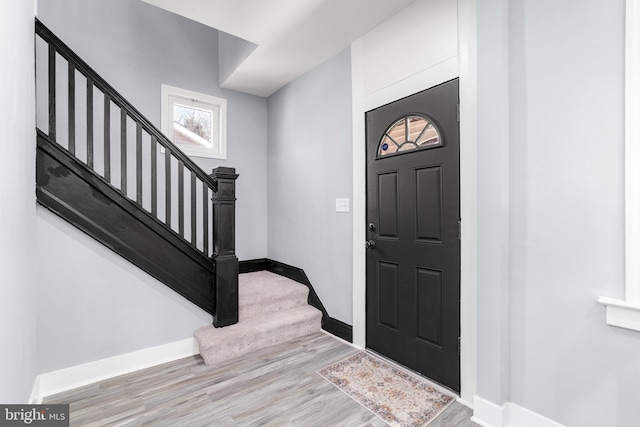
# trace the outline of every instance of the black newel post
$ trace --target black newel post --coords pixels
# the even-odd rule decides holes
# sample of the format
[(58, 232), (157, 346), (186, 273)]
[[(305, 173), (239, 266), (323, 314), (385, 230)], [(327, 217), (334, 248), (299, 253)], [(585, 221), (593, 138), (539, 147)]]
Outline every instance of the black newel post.
[(217, 185), (213, 194), (213, 259), (215, 267), (215, 313), (213, 319), (213, 325), (218, 328), (238, 323), (238, 276), (239, 272), (238, 259), (235, 253), (235, 181), (238, 177), (234, 168), (218, 167), (212, 171), (211, 177)]

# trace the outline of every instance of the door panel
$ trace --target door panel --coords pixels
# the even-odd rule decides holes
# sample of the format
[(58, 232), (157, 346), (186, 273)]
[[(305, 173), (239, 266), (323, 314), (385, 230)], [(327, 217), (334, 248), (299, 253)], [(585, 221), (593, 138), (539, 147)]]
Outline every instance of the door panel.
[(398, 265), (384, 262), (379, 262), (379, 318), (381, 324), (394, 329), (398, 329), (398, 314), (399, 310), (398, 303)]
[(416, 309), (417, 313), (417, 337), (441, 348), (442, 322), (442, 272), (419, 267), (416, 267), (416, 287), (417, 291), (416, 300), (417, 305)]
[(442, 206), (441, 181), (441, 166), (435, 166), (416, 170), (416, 203), (417, 211), (415, 215), (417, 235), (416, 240), (435, 243), (441, 243), (441, 230), (442, 224), (441, 220)]
[(378, 195), (379, 225), (379, 236), (386, 237), (398, 238), (398, 203), (397, 173), (393, 172), (379, 175), (378, 179), (379, 183), (378, 187), (379, 197)]
[(459, 205), (459, 137), (457, 117), (458, 83), (456, 79), (366, 113), (367, 147), (367, 226), (367, 237), (376, 243), (367, 250), (367, 347), (458, 391), (460, 379), (458, 345), (460, 308), (460, 249), (458, 237)]

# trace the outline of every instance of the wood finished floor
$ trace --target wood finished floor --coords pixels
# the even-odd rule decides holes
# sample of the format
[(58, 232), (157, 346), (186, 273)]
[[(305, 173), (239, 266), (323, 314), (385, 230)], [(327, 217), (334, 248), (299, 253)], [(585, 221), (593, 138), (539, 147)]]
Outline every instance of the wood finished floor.
[[(208, 426), (224, 427), (241, 426), (307, 426), (384, 427), (385, 423), (318, 375), (315, 371), (358, 351), (324, 333), (317, 333), (265, 349), (217, 366), (206, 366), (198, 355), (82, 387), (46, 398), (45, 403), (70, 403), (71, 426)], [(470, 421), (471, 411), (456, 401), (431, 423), (429, 427), (471, 427), (477, 425)]]

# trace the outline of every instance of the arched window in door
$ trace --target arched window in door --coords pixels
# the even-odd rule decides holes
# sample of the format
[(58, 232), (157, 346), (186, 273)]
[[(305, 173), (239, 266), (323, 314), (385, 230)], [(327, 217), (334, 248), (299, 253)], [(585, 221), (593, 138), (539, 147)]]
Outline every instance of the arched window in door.
[(385, 157), (385, 156), (442, 145), (440, 134), (433, 122), (424, 116), (412, 115), (408, 115), (396, 121), (390, 126), (386, 130), (382, 137), (378, 147), (377, 158)]

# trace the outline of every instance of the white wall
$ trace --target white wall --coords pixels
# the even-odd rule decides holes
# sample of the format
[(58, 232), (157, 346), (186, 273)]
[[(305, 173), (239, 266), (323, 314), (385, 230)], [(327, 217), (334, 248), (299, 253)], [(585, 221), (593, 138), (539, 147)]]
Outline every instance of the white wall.
[(626, 426), (636, 424), (640, 413), (637, 403), (637, 389), (640, 378), (640, 334), (605, 326), (605, 308), (595, 303), (599, 295), (622, 296), (624, 291), (623, 178), (623, 140), (624, 0), (601, 0), (556, 2), (527, 0), (514, 7), (510, 16), (515, 45), (510, 49), (512, 86), (512, 124), (519, 127), (512, 135), (512, 268), (512, 401), (569, 425), (586, 426)]
[[(228, 157), (226, 161), (200, 158), (193, 159), (207, 173), (217, 166), (235, 167), (240, 176), (236, 182), (238, 199), (236, 212), (237, 254), (240, 259), (265, 258), (267, 229), (266, 214), (266, 161), (267, 99), (218, 88), (218, 31), (140, 1), (118, 0), (99, 0), (88, 2), (81, 0), (48, 0), (39, 2), (38, 18), (69, 46), (153, 123), (160, 129), (160, 88), (162, 83), (228, 99)], [(45, 118), (46, 110), (39, 109), (39, 119)], [(66, 102), (64, 90), (60, 95), (62, 106)], [(83, 117), (79, 109), (78, 116)], [(77, 144), (81, 141), (78, 135)]]
[[(624, 292), (623, 247), (623, 59), (624, 1), (486, 0), (478, 3), (478, 165), (479, 271), (478, 282), (478, 395), (498, 405), (510, 401), (569, 426), (634, 426), (640, 415), (636, 397), (640, 376), (640, 334), (605, 325), (604, 308), (595, 302), (599, 295), (622, 297)], [(455, 2), (443, 0), (420, 0), (352, 45), (353, 202), (354, 238), (353, 322), (355, 343), (364, 345), (364, 250), (356, 245), (364, 240), (364, 111), (451, 78), (457, 69), (455, 46)], [(309, 95), (321, 100), (310, 83), (320, 84), (331, 74), (321, 67), (273, 96), (268, 103), (274, 114), (269, 119), (269, 224), (270, 239), (289, 239), (309, 249), (317, 240), (297, 239), (296, 233), (311, 231), (298, 222), (313, 198), (299, 190), (299, 203), (283, 196), (278, 188), (302, 188), (290, 170), (300, 163), (315, 172), (316, 166), (298, 147), (307, 142), (295, 131), (308, 129), (292, 118), (299, 113), (308, 121), (314, 106), (309, 104)], [(17, 303), (1, 314), (2, 320), (25, 325), (34, 319), (24, 315), (30, 291), (12, 288)], [(3, 268), (24, 284), (23, 256), (2, 242)], [(334, 269), (315, 262), (307, 267), (303, 252), (283, 255), (281, 260), (305, 268), (315, 286), (313, 266)], [(337, 192), (320, 201), (321, 226), (340, 215), (331, 212)], [(310, 181), (303, 186), (323, 190), (331, 165), (322, 167), (324, 174), (301, 172)], [(376, 61), (388, 57), (398, 60), (397, 46), (407, 46), (405, 60), (394, 69), (379, 69)], [(39, 216), (38, 225), (52, 235), (65, 226)], [(332, 300), (329, 314), (348, 322), (348, 311)], [(5, 366), (31, 366), (15, 354), (3, 355)], [(29, 192), (9, 190), (2, 179), (2, 193), (21, 200)], [(179, 303), (158, 296), (156, 308), (164, 304), (179, 312)], [(28, 236), (28, 220), (14, 216), (23, 234)], [(282, 245), (269, 246), (268, 256), (277, 259)], [(12, 34), (12, 46), (2, 45), (2, 52), (14, 48), (14, 28), (1, 26)], [(16, 339), (28, 354), (30, 337)], [(316, 141), (309, 154), (325, 154)], [(105, 64), (104, 69), (115, 74), (120, 68)], [(11, 170), (25, 177), (33, 171)], [(78, 39), (92, 33), (89, 25)], [(69, 238), (68, 246), (84, 244)], [(130, 68), (131, 57), (119, 64)], [(81, 42), (89, 52), (94, 43)], [(16, 127), (24, 117), (9, 122)], [(142, 286), (155, 286), (139, 278)], [(326, 67), (339, 65), (334, 58)]]
[[(500, 0), (478, 3), (479, 114), (479, 194), (480, 242), (482, 260), (495, 263), (497, 270), (504, 272), (504, 255), (498, 242), (504, 237), (505, 229), (495, 226), (496, 219), (506, 217), (509, 246), (507, 290), (498, 272), (479, 276), (479, 331), (491, 328), (490, 335), (503, 334), (497, 341), (479, 332), (478, 393), (501, 405), (506, 399), (568, 426), (623, 426), (636, 425), (640, 412), (637, 402), (637, 389), (640, 382), (640, 334), (605, 325), (605, 308), (595, 302), (599, 295), (624, 296), (623, 108), (624, 104), (624, 0), (603, 0), (581, 1)], [(506, 342), (508, 375), (501, 374), (490, 356), (503, 358)], [(508, 300), (508, 328), (498, 307)], [(508, 145), (504, 147), (504, 119), (509, 122)], [(494, 43), (506, 34), (508, 43)], [(504, 155), (508, 160), (505, 184)], [(488, 167), (492, 156), (496, 166)]]
[(36, 353), (37, 343), (36, 320), (36, 296), (35, 279), (33, 275), (35, 210), (35, 122), (33, 56), (33, 36), (34, 2), (29, 0), (18, 0), (4, 3), (0, 15), (0, 54), (3, 64), (0, 68), (0, 92), (3, 96), (3, 101), (0, 105), (0, 127), (3, 137), (0, 159), (0, 340), (0, 403), (27, 403), (36, 373)]
[(268, 193), (268, 257), (272, 259), (304, 269), (330, 316), (351, 324), (352, 295), (351, 288), (352, 266), (352, 213), (335, 213), (335, 198), (346, 198), (352, 201), (351, 107), (350, 50), (346, 49), (308, 73), (278, 91), (269, 98)]
[[(163, 83), (226, 98), (228, 102), (228, 161), (195, 158), (196, 162), (207, 172), (218, 166), (233, 166), (240, 175), (237, 184), (237, 256), (242, 259), (266, 257), (266, 165), (267, 99), (218, 88), (217, 31), (139, 1), (115, 0), (107, 1), (49, 0), (39, 4), (38, 18), (73, 49), (153, 123), (160, 128), (160, 87)], [(44, 209), (39, 209), (37, 223), (39, 262), (37, 272), (40, 286), (38, 299), (39, 361), (38, 372), (43, 373), (141, 349), (190, 338), (195, 329), (211, 322), (210, 316), (148, 275)], [(47, 113), (39, 111), (40, 119)]]
[(478, 103), (477, 107), (478, 169), (478, 196), (477, 200), (478, 230), (478, 360), (477, 375), (479, 395), (495, 403), (502, 404), (509, 399), (510, 353), (509, 313), (510, 309), (509, 288), (510, 259), (509, 234), (510, 230), (509, 217), (509, 136), (510, 129), (509, 102), (509, 41), (508, 2), (501, 0), (487, 0), (477, 7), (477, 83)]
[(37, 275), (39, 286), (37, 301), (38, 323), (38, 373), (45, 373), (139, 350), (190, 338), (196, 329), (211, 323), (211, 316), (129, 262), (43, 207), (38, 207), (36, 224), (37, 242), (35, 254), (39, 260)]
[[(371, 96), (410, 77), (420, 75), (422, 82), (435, 74), (433, 68), (457, 64), (458, 45), (457, 30), (457, 2), (453, 0), (418, 0), (356, 41), (361, 51), (360, 59), (364, 68), (364, 77), (362, 81), (362, 89), (364, 96)], [(407, 94), (416, 93), (419, 89)]]

